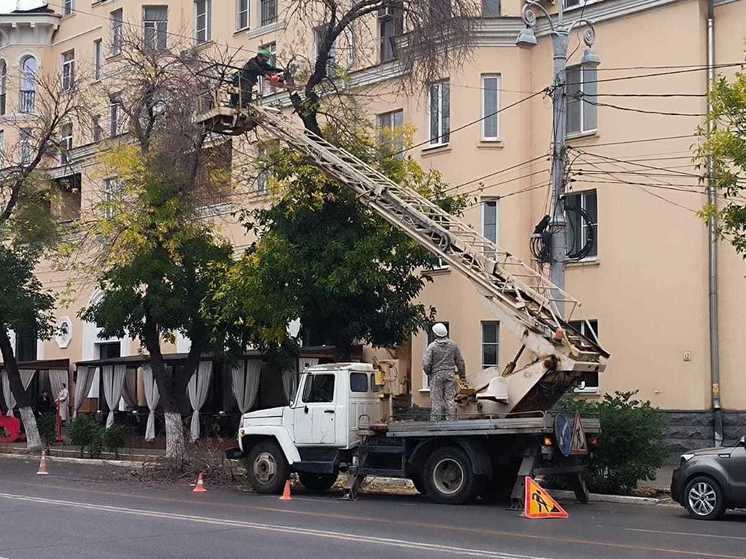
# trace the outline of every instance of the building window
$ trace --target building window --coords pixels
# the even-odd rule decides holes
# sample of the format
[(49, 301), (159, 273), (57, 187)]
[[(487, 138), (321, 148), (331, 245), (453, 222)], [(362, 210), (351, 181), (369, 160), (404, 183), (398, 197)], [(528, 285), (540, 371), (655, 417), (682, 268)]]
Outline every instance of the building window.
[[(592, 246), (586, 258), (593, 259), (598, 256), (598, 223), (597, 190), (590, 190), (581, 192), (568, 194), (565, 199), (565, 205), (567, 209), (567, 241), (568, 249), (573, 252), (581, 250), (592, 239)], [(585, 212), (580, 214), (579, 210)]]
[(75, 79), (75, 54), (73, 49), (62, 54), (62, 86), (63, 90), (69, 90), (73, 87)]
[(19, 130), (20, 148), (20, 158), (22, 166), (30, 164), (33, 158), (33, 134), (31, 129), (27, 128), (22, 128)]
[(211, 35), (212, 0), (195, 0), (194, 4), (195, 14), (195, 40), (197, 44), (201, 44), (211, 41)]
[(261, 16), (261, 25), (264, 26), (276, 23), (278, 18), (278, 11), (277, 0), (260, 0)]
[(431, 146), (445, 145), (449, 142), (450, 130), (450, 86), (448, 80), (438, 82), (434, 83), (429, 86), (429, 101), (428, 105), (429, 127), (430, 138), (429, 142)]
[(594, 64), (568, 67), (566, 72), (567, 116), (567, 135), (591, 132), (597, 130), (597, 108), (595, 104), (597, 99), (597, 71)]
[(69, 162), (69, 154), (73, 147), (73, 127), (72, 123), (64, 123), (60, 129), (60, 163), (64, 165)]
[[(268, 61), (272, 66), (277, 66), (277, 46), (275, 41), (270, 43), (259, 46), (260, 50), (264, 49), (270, 52), (271, 55)], [(260, 92), (262, 96), (270, 95), (274, 92), (273, 88), (269, 86), (267, 82), (262, 75), (259, 78), (258, 87)]]
[[(316, 60), (320, 59), (323, 55), (322, 51), (324, 42), (329, 28), (327, 24), (314, 28), (314, 40), (316, 55)], [(336, 72), (336, 61), (337, 39), (332, 44), (326, 57), (326, 74), (329, 78), (335, 76)]]
[(501, 10), (501, 5), (500, 0), (482, 0), (482, 17), (499, 17)]
[(121, 357), (121, 342), (118, 341), (114, 342), (101, 342), (95, 343), (95, 347), (97, 351), (98, 355), (98, 359), (104, 360), (109, 359), (115, 359)]
[(103, 206), (103, 211), (105, 219), (112, 219), (116, 213), (116, 207), (121, 197), (122, 189), (122, 185), (117, 177), (104, 179)]
[(4, 130), (0, 129), (0, 169), (1, 169), (5, 167), (5, 155), (4, 150), (5, 146), (4, 141)]
[(102, 76), (103, 57), (102, 54), (102, 39), (98, 39), (94, 41), (94, 80), (100, 80)]
[(116, 137), (124, 132), (124, 118), (121, 100), (118, 96), (112, 96), (110, 99), (110, 137)]
[(499, 74), (483, 74), (481, 78), (482, 98), (482, 139), (488, 141), (497, 141), (499, 138), (499, 100), (500, 83), (501, 79)]
[[(433, 342), (436, 338), (432, 330), (433, 324), (429, 324), (426, 330), (427, 339), (426, 348)], [(423, 371), (422, 378), (422, 390), (429, 390), (429, 378)], [(445, 321), (438, 321), (445, 326), (449, 337), (450, 337), (450, 326), (449, 322)]]
[[(598, 340), (598, 320), (584, 320), (570, 321), (569, 325), (578, 332), (594, 341)], [(599, 379), (598, 372), (589, 372), (583, 374), (583, 379), (580, 384), (575, 390), (578, 392), (585, 392), (596, 393), (599, 389)]]
[(103, 128), (101, 124), (101, 115), (94, 115), (92, 118), (92, 138), (94, 143), (100, 142), (103, 138), (104, 132)]
[[(498, 246), (499, 232), (499, 207), (497, 199), (483, 199), (481, 205), (482, 236), (491, 241)], [(491, 258), (494, 259), (498, 256), (494, 251), (486, 249), (484, 254)]]
[(64, 16), (68, 16), (72, 14), (74, 10), (74, 0), (64, 0), (63, 7), (63, 14)]
[(15, 333), (15, 354), (17, 361), (22, 362), (34, 361), (37, 360), (37, 336), (35, 330), (31, 328), (19, 328)]
[(243, 30), (249, 28), (249, 24), (250, 10), (249, 0), (236, 0), (236, 30)]
[(6, 112), (6, 105), (7, 83), (7, 65), (5, 60), (0, 60), (0, 115), (4, 115)]
[(379, 148), (384, 155), (393, 156), (399, 159), (403, 159), (404, 140), (403, 133), (403, 110), (397, 110), (377, 115), (377, 120), (378, 142)]
[(564, 7), (567, 8), (577, 7), (582, 5), (585, 4), (585, 0), (562, 0), (564, 3)]
[(110, 50), (112, 57), (121, 54), (123, 45), (123, 10), (121, 8), (111, 12), (110, 16), (111, 32), (111, 41)]
[(499, 322), (495, 321), (486, 321), (481, 323), (482, 329), (482, 369), (493, 367), (497, 367), (499, 362)]
[(36, 78), (37, 70), (38, 66), (35, 58), (29, 55), (24, 57), (21, 61), (21, 83), (19, 105), (19, 111), (23, 113), (32, 113), (35, 109), (35, 100)]
[(144, 39), (145, 48), (152, 50), (165, 50), (167, 46), (167, 30), (168, 10), (167, 6), (144, 6), (143, 11)]
[(381, 64), (397, 59), (396, 38), (402, 34), (403, 30), (403, 12), (401, 6), (398, 2), (392, 2), (385, 7), (380, 9), (378, 13), (379, 43), (379, 58)]

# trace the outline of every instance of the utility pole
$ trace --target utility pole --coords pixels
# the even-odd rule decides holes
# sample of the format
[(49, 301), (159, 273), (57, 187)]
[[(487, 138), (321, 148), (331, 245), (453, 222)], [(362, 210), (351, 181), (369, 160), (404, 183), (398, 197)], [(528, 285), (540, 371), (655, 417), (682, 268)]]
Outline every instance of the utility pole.
[(535, 0), (525, 0), (522, 12), (522, 18), (527, 27), (519, 33), (516, 44), (521, 47), (531, 47), (537, 44), (534, 28), (537, 18), (534, 9), (538, 10), (544, 14), (549, 22), (553, 48), (553, 80), (552, 85), (553, 123), (551, 181), (552, 198), (549, 228), (551, 235), (551, 253), (550, 280), (557, 288), (552, 296), (559, 316), (564, 317), (563, 292), (565, 288), (565, 266), (568, 252), (567, 247), (566, 230), (567, 224), (564, 203), (566, 172), (566, 146), (567, 114), (566, 75), (568, 45), (570, 33), (579, 26), (587, 26), (583, 39), (588, 48), (584, 52), (581, 63), (598, 63), (598, 57), (590, 50), (595, 40), (595, 31), (591, 22), (585, 19), (578, 19), (568, 26), (565, 25), (563, 3), (558, 1), (558, 12), (555, 24), (546, 8)]

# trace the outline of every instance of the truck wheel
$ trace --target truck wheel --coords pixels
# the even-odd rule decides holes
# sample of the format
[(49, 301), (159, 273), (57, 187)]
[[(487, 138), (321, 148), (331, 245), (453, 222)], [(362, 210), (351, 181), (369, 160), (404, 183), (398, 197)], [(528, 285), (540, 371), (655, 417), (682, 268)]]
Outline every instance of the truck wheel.
[(423, 483), (427, 496), (437, 502), (445, 504), (462, 504), (472, 500), (479, 488), (478, 480), (473, 472), (471, 463), (467, 455), (458, 447), (449, 446), (438, 449), (425, 461)]
[(721, 517), (725, 509), (724, 494), (719, 484), (709, 477), (703, 476), (698, 476), (689, 481), (684, 492), (684, 500), (686, 509), (691, 517), (701, 520), (713, 520)]
[(247, 472), (250, 483), (258, 494), (280, 494), (289, 475), (289, 466), (281, 448), (274, 441), (264, 441), (253, 446), (249, 453), (247, 463)]
[(324, 493), (330, 489), (333, 486), (337, 479), (337, 474), (326, 474), (304, 473), (298, 473), (301, 482), (305, 489), (312, 493)]

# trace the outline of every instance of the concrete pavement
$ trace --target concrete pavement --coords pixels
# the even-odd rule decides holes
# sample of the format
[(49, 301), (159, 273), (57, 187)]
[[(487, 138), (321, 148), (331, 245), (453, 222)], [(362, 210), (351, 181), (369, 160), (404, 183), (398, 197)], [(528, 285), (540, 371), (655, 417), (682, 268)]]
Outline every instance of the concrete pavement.
[(144, 557), (153, 558), (292, 557), (315, 559), (351, 555), (358, 559), (389, 557), (479, 557), (505, 559), (569, 558), (687, 558), (746, 559), (746, 514), (732, 514), (722, 522), (706, 523), (689, 520), (681, 508), (666, 506), (641, 506), (598, 503), (584, 506), (567, 501), (570, 520), (530, 521), (501, 507), (481, 504), (457, 507), (431, 504), (421, 497), (365, 496), (353, 504), (330, 496), (296, 496), (289, 502), (245, 492), (237, 488), (211, 488), (207, 479), (209, 493), (194, 495), (188, 485), (141, 485), (121, 469), (57, 463), (48, 477), (36, 476), (37, 462), (0, 458), (0, 557), (10, 559), (71, 557), (105, 559)]

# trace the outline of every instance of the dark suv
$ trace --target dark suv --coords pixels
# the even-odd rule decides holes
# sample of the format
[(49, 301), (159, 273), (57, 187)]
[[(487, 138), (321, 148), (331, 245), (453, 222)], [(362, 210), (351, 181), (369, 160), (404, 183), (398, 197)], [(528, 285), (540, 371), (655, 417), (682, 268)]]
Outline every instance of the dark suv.
[(708, 448), (689, 452), (682, 455), (680, 465), (673, 473), (671, 488), (672, 498), (686, 508), (691, 517), (703, 520), (712, 520), (721, 517), (726, 508), (746, 507), (746, 437), (742, 437), (738, 445), (731, 447)]

